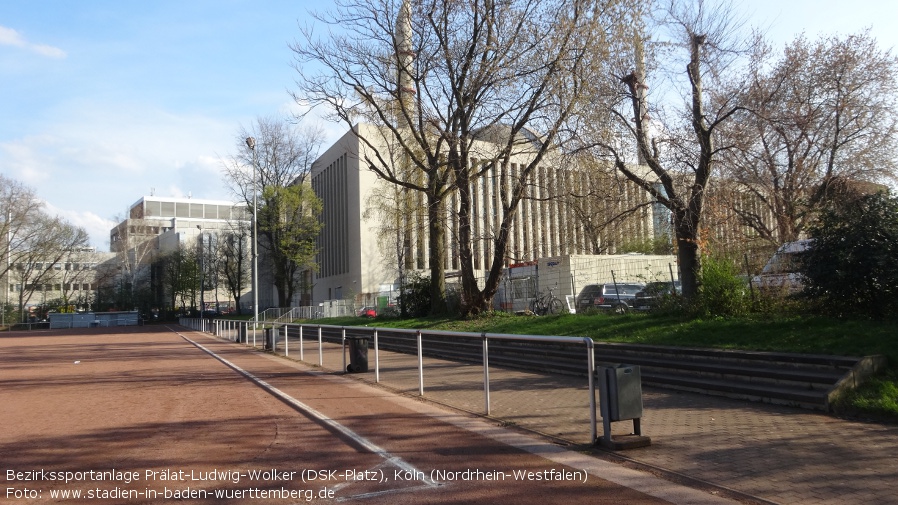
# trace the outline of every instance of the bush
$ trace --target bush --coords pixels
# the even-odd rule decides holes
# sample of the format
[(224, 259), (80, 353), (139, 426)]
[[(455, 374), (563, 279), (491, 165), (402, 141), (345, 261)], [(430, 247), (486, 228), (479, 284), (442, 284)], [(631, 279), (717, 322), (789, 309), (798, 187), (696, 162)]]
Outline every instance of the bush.
[(416, 272), (412, 272), (407, 278), (405, 287), (399, 298), (399, 303), (407, 317), (424, 317), (430, 313), (431, 305), (431, 282), (430, 277), (426, 277)]
[(810, 231), (815, 240), (813, 247), (802, 255), (802, 272), (806, 279), (805, 294), (823, 300), (828, 313), (840, 315), (858, 315), (879, 318), (893, 317), (898, 309), (898, 214), (898, 200), (880, 193), (861, 197), (847, 205), (830, 208), (824, 211), (819, 221)]
[(700, 317), (727, 317), (743, 315), (749, 311), (750, 303), (746, 281), (739, 274), (734, 262), (724, 258), (710, 256), (702, 258), (702, 268), (700, 281), (699, 294), (696, 300), (694, 309)]

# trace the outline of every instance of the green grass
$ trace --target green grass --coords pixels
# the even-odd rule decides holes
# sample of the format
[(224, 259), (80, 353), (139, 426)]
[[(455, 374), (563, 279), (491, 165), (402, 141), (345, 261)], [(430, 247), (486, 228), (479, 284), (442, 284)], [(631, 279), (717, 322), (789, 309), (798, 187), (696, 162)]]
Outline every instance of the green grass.
[(315, 321), (321, 324), (443, 330), (452, 331), (589, 337), (597, 341), (662, 345), (855, 356), (882, 354), (889, 358), (889, 368), (835, 404), (837, 412), (853, 416), (898, 421), (898, 324), (894, 321), (846, 320), (814, 316), (756, 316), (736, 318), (691, 319), (674, 315), (641, 313), (621, 315), (599, 313), (535, 317), (494, 314), (472, 319), (432, 318), (400, 319), (343, 317)]

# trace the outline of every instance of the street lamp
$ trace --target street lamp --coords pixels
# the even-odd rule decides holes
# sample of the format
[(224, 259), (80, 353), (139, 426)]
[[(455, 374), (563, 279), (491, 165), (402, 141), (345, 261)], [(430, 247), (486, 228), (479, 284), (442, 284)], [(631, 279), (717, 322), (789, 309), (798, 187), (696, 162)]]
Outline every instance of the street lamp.
[(199, 231), (200, 259), (200, 309), (201, 331), (205, 331), (205, 323), (204, 319), (205, 305), (204, 301), (205, 281), (204, 277), (205, 273), (205, 245), (203, 237), (203, 230), (202, 225), (195, 225)]
[(254, 137), (248, 137), (245, 142), (249, 149), (252, 150), (252, 158), (253, 174), (252, 179), (253, 197), (252, 228), (252, 268), (253, 296), (254, 346), (255, 344), (255, 332), (258, 321), (258, 243), (257, 230), (258, 226), (257, 221), (257, 203), (256, 170), (257, 164), (256, 141)]

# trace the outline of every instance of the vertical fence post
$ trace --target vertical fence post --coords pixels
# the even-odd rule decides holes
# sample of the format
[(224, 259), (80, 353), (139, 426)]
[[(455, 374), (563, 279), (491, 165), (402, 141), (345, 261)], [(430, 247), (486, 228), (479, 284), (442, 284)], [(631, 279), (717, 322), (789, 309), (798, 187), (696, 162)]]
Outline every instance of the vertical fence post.
[(285, 356), (289, 356), (289, 343), (288, 345), (289, 337), (289, 333), (288, 329), (289, 327), (286, 323), (284, 326), (284, 342)]
[(318, 327), (318, 350), (319, 362), (319, 366), (323, 366), (323, 357), (322, 334), (322, 329), (320, 325)]
[(416, 331), (417, 341), (418, 362), (419, 382), (419, 395), (424, 397), (424, 389), (423, 366), (423, 357), (422, 338), (422, 334), (420, 330)]
[(588, 382), (589, 396), (591, 441), (595, 442), (597, 439), (597, 419), (596, 414), (595, 381), (594, 379), (595, 369), (594, 341), (589, 338), (584, 338), (587, 349)]
[(373, 329), (374, 353), (375, 375), (375, 382), (378, 383), (380, 382), (379, 371), (379, 354), (378, 333), (379, 333), (377, 328)]
[(482, 335), (483, 369), (484, 379), (484, 391), (485, 411), (485, 415), (490, 415), (491, 412), (489, 376), (489, 362), (488, 339), (485, 332)]
[(342, 365), (342, 371), (347, 371), (346, 354), (346, 331), (345, 327), (341, 327), (341, 343)]
[(300, 361), (304, 361), (303, 335), (303, 333), (304, 325), (300, 324), (299, 329), (299, 345)]

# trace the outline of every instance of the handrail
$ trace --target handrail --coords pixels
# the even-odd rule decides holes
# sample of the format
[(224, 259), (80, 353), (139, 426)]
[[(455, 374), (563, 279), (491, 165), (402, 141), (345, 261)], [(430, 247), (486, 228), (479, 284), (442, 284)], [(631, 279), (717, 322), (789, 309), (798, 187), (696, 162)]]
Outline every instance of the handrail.
[[(426, 330), (361, 326), (281, 323), (282, 326), (316, 330), (318, 340), (318, 365), (323, 367), (322, 330), (328, 329), (339, 331), (343, 349), (343, 365), (341, 369), (346, 370), (346, 330), (373, 336), (375, 357), (375, 381), (380, 383), (379, 356), (379, 333), (385, 331), (416, 336), (419, 388), (419, 395), (424, 397), (424, 376), (422, 335), (451, 338), (452, 337), (478, 338), (483, 341), (482, 354), (484, 373), (484, 409), (486, 415), (490, 415), (489, 368), (489, 340), (517, 341), (583, 345), (586, 351), (589, 399), (591, 440), (597, 440), (597, 422), (594, 373), (595, 365), (595, 348), (594, 341), (587, 337), (527, 335), (492, 333), (459, 332), (440, 330)], [(251, 324), (251, 322), (239, 320), (218, 319), (216, 324), (230, 328), (235, 326), (239, 330), (241, 325)], [(197, 330), (203, 328), (192, 318), (182, 318), (179, 324)], [(219, 331), (213, 328), (212, 332), (219, 336)]]

